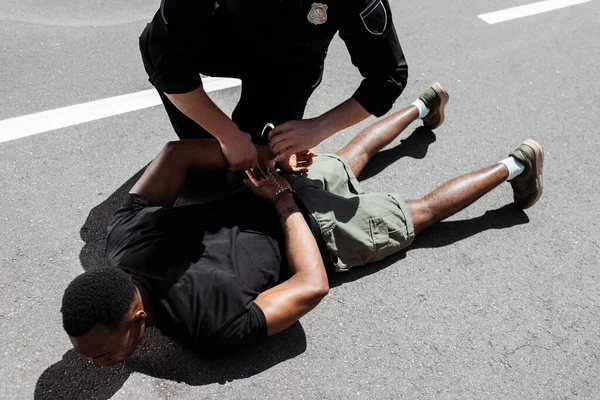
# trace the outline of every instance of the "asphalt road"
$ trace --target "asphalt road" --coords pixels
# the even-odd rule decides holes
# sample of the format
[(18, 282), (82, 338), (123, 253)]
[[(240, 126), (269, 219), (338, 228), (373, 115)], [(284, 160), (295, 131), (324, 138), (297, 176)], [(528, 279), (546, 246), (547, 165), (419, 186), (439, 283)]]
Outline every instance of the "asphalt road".
[[(600, 91), (600, 1), (493, 25), (481, 21), (476, 15), (526, 3), (522, 0), (474, 2), (465, 1), (393, 0), (395, 24), (410, 65), (409, 85), (394, 109), (407, 105), (434, 80), (444, 83), (451, 94), (446, 123), (434, 133), (408, 131), (393, 143), (363, 183), (369, 191), (400, 192), (408, 198), (423, 195), (443, 181), (502, 159), (524, 138), (535, 138), (546, 148), (545, 193), (538, 205), (524, 213), (512, 208), (510, 187), (505, 184), (467, 210), (425, 233), (410, 250), (380, 264), (334, 279), (331, 292), (321, 305), (287, 332), (241, 354), (221, 360), (204, 360), (180, 348), (154, 331), (128, 363), (121, 367), (96, 369), (73, 351), (62, 329), (59, 309), (63, 290), (73, 277), (102, 263), (103, 235), (108, 219), (136, 175), (174, 134), (162, 107), (155, 107), (0, 144), (0, 399), (116, 398), (177, 399), (207, 398), (406, 399), (553, 399), (600, 398), (600, 342), (599, 171), (598, 98)], [(108, 0), (91, 5), (70, 0), (44, 2), (7, 0), (0, 7), (0, 120), (150, 88), (138, 54), (136, 39), (159, 2)], [(340, 39), (331, 45), (324, 80), (309, 103), (306, 116), (315, 116), (349, 97), (361, 81)], [(359, 131), (352, 128), (323, 143), (317, 150), (334, 152)], [(213, 98), (230, 113), (239, 95), (239, 87), (214, 93)]]

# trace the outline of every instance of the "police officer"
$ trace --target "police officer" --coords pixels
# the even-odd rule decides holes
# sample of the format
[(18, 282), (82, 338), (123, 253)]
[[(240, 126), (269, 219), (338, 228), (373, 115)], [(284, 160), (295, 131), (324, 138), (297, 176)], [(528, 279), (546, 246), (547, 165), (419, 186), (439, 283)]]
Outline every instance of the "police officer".
[[(261, 142), (260, 133), (266, 122), (272, 122), (277, 126), (269, 134), (271, 148), (283, 159), (291, 154), (314, 146), (335, 133), (359, 122), (371, 115), (380, 116), (387, 113), (407, 83), (407, 65), (392, 20), (391, 11), (388, 0), (275, 0), (162, 0), (161, 6), (140, 37), (140, 49), (149, 80), (158, 91), (177, 135), (182, 139), (212, 137), (218, 140), (232, 170), (246, 169), (257, 164), (257, 156), (252, 141)], [(315, 118), (302, 120), (307, 101), (322, 79), (324, 62), (329, 44), (337, 31), (348, 48), (352, 61), (364, 78), (352, 97), (336, 107)], [(200, 75), (238, 78), (242, 80), (241, 97), (230, 119), (212, 102), (203, 89)]]

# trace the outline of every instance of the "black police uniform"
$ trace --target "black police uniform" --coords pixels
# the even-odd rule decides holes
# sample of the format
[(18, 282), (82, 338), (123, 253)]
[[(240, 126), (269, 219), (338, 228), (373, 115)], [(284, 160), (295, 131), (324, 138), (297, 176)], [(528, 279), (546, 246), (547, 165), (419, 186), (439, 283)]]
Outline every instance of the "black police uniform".
[(162, 0), (161, 6), (140, 37), (140, 47), (145, 68), (149, 76), (149, 81), (157, 88), (175, 130), (180, 138), (194, 138), (211, 137), (209, 133), (178, 110), (164, 94), (188, 93), (202, 85), (200, 75), (240, 78), (242, 82), (241, 97), (231, 117), (240, 129), (251, 134), (255, 142), (260, 142), (259, 134), (267, 122), (277, 124), (302, 118), (308, 98), (321, 81), (328, 47), (337, 31), (348, 48), (353, 63), (365, 78), (353, 96), (367, 111), (378, 117), (388, 112), (407, 83), (407, 65), (392, 20), (391, 10), (387, 0), (319, 0), (327, 6), (325, 23), (316, 24), (308, 20), (309, 12), (320, 5), (312, 0), (283, 0), (274, 12), (261, 9), (261, 1), (237, 0), (255, 15), (241, 15), (232, 11), (231, 0)]

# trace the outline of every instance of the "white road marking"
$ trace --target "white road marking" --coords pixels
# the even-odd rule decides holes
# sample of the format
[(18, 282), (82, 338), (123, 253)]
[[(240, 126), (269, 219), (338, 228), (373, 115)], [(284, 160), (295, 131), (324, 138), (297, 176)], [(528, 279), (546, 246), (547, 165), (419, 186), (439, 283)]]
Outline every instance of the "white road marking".
[[(13, 118), (0, 121), (0, 143), (41, 133), (71, 126), (155, 106), (161, 104), (161, 100), (155, 89), (118, 96), (60, 108)], [(224, 78), (203, 78), (203, 84), (205, 92), (212, 92), (238, 86), (242, 83), (239, 79)]]
[(489, 24), (494, 24), (520, 18), (555, 10), (592, 1), (593, 0), (548, 0), (515, 7), (488, 13), (479, 15), (478, 17)]

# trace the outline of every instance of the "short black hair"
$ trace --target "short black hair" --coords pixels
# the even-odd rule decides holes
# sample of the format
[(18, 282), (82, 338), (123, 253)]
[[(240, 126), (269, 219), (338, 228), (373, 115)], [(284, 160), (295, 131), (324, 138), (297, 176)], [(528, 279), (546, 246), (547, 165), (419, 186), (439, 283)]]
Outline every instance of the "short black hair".
[(72, 337), (79, 337), (85, 335), (97, 324), (113, 324), (121, 321), (129, 309), (135, 297), (136, 288), (130, 276), (119, 268), (99, 268), (81, 274), (72, 281), (65, 290), (62, 301), (61, 311), (63, 319), (63, 326), (68, 335)]

